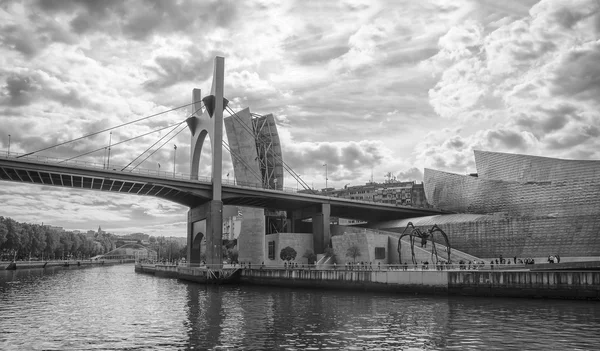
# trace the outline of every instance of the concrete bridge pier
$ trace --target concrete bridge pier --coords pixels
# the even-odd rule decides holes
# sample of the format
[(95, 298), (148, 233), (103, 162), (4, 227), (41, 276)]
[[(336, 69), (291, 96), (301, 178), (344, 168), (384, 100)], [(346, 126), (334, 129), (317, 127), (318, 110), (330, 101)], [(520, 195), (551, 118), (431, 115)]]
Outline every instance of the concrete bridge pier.
[[(288, 211), (288, 227), (291, 233), (305, 233), (310, 230), (313, 235), (313, 246), (315, 254), (323, 254), (325, 249), (330, 243), (331, 238), (330, 223), (330, 218), (331, 208), (330, 204), (321, 204), (321, 205), (293, 211)], [(310, 217), (312, 221), (312, 228), (304, 224), (302, 220)]]
[(331, 214), (330, 204), (322, 204), (319, 212), (312, 214), (312, 222), (313, 240), (314, 250), (315, 254), (320, 254), (324, 253), (325, 248), (329, 245), (331, 239), (330, 224), (330, 212)]
[(223, 255), (222, 257), (223, 207), (223, 202), (215, 199), (204, 204), (191, 208), (188, 212), (187, 255), (189, 264), (200, 264), (201, 246), (202, 240), (206, 237), (206, 248), (205, 252), (206, 258), (206, 263), (208, 267), (217, 269), (222, 267)]

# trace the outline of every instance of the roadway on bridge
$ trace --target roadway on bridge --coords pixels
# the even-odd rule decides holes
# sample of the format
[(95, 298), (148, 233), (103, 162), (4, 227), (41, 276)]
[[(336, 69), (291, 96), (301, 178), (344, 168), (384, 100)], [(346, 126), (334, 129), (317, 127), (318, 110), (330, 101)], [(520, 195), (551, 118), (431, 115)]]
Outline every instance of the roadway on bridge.
[[(50, 161), (44, 158), (18, 158), (2, 156), (0, 160), (0, 180), (73, 188), (77, 189), (107, 191), (133, 195), (152, 196), (160, 198), (190, 207), (198, 206), (211, 200), (212, 190), (210, 179), (200, 180), (181, 179), (181, 175), (163, 172), (163, 176), (148, 173), (111, 170), (91, 166), (84, 163), (72, 163), (64, 164)], [(243, 185), (224, 182), (222, 189), (223, 205), (246, 206), (291, 211), (316, 208), (320, 208), (322, 204), (330, 204), (331, 216), (368, 221), (379, 221), (435, 215), (447, 213), (439, 210), (419, 208), (372, 202), (368, 202), (318, 195), (268, 189), (252, 184)]]

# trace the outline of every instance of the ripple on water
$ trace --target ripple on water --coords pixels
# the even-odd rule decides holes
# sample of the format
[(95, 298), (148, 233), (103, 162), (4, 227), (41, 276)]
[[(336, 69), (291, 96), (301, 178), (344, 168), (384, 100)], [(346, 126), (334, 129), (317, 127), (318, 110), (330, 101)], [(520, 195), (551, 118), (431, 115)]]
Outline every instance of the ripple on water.
[(0, 271), (0, 350), (180, 350), (184, 349), (237, 350), (458, 350), (536, 350), (559, 349), (594, 350), (600, 341), (600, 305), (591, 302), (505, 299), (429, 297), (256, 287), (206, 286), (134, 273), (132, 265), (82, 269), (56, 269), (17, 271)]

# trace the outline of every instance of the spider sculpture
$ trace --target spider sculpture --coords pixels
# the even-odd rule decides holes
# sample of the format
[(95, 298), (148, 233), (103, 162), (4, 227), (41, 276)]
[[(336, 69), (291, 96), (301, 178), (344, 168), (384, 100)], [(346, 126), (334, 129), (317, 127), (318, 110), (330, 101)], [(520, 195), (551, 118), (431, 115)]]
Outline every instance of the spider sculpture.
[[(397, 248), (399, 256), (400, 262), (402, 262), (401, 253), (401, 248), (402, 238), (408, 235), (410, 238), (411, 249), (412, 259), (413, 264), (418, 264), (415, 258), (414, 247), (415, 238), (419, 238), (421, 241), (421, 247), (424, 248), (426, 247), (428, 239), (431, 241), (432, 247), (431, 252), (432, 256), (432, 260), (436, 264), (438, 264), (438, 257), (436, 245), (433, 239), (434, 233), (439, 232), (443, 237), (445, 241), (446, 246), (447, 258), (447, 262), (450, 262), (451, 250), (449, 241), (447, 236), (445, 232), (435, 224), (431, 228), (426, 231), (422, 231), (414, 226), (412, 222), (409, 222), (406, 227), (399, 239)], [(411, 231), (406, 233), (410, 226)]]

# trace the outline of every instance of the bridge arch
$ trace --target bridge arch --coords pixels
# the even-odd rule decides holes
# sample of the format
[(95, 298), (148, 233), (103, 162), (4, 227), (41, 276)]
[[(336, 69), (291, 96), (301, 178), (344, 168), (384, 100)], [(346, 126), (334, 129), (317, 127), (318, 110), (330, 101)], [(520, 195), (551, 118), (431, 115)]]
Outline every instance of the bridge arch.
[(188, 257), (190, 263), (199, 263), (201, 255), (202, 242), (204, 239), (206, 231), (206, 220), (199, 220), (191, 223), (192, 230), (191, 245), (188, 245)]

